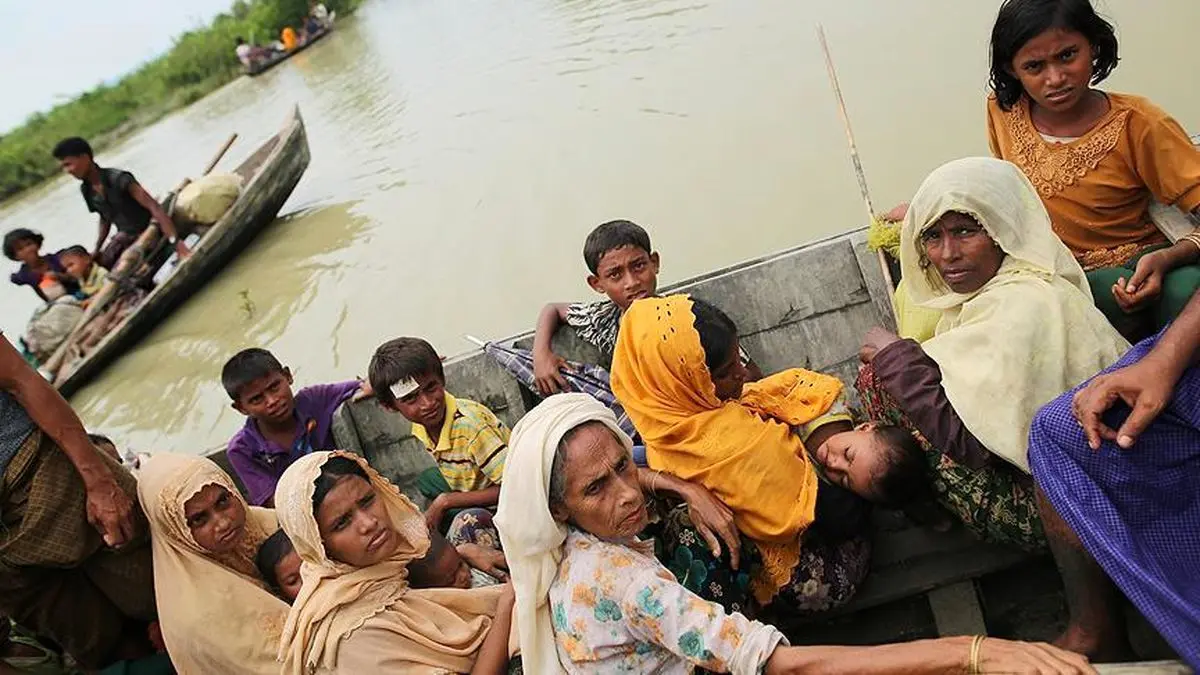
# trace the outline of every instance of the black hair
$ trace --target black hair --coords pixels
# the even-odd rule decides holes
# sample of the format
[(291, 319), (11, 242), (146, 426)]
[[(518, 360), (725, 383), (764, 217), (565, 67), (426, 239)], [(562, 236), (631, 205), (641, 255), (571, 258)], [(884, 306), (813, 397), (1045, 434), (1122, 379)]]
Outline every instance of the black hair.
[(239, 352), (229, 359), (223, 367), (221, 375), (222, 385), (232, 400), (237, 401), (241, 389), (255, 380), (276, 373), (280, 373), (285, 370), (283, 366), (271, 352), (260, 348), (249, 348)]
[(876, 503), (888, 508), (901, 509), (916, 503), (932, 499), (932, 490), (928, 476), (928, 467), (925, 454), (916, 438), (909, 432), (901, 427), (893, 425), (879, 425), (874, 430), (875, 436), (888, 451), (886, 473), (874, 480)]
[(3, 251), (6, 257), (12, 260), (16, 260), (15, 254), (17, 245), (23, 241), (34, 241), (40, 248), (44, 241), (44, 237), (39, 233), (26, 228), (16, 228), (6, 233), (3, 240)]
[(294, 545), (283, 530), (279, 529), (264, 541), (260, 546), (255, 557), (255, 564), (261, 576), (270, 588), (278, 590), (280, 586), (276, 573), (276, 566), (287, 556), (295, 550)]
[(92, 148), (86, 140), (80, 137), (69, 137), (58, 142), (54, 147), (52, 153), (56, 159), (62, 160), (68, 157), (85, 155), (90, 158), (95, 157)]
[(322, 465), (320, 473), (314, 482), (315, 488), (312, 501), (314, 515), (330, 492), (342, 478), (350, 476), (357, 476), (369, 482), (369, 477), (362, 467), (354, 460), (344, 456), (336, 456), (329, 459)]
[(628, 220), (612, 220), (598, 226), (590, 233), (585, 241), (583, 252), (585, 263), (592, 275), (598, 274), (598, 267), (604, 255), (611, 251), (628, 246), (634, 246), (643, 250), (648, 254), (653, 253), (649, 235), (642, 227)]
[(245, 41), (243, 37), (239, 36), (236, 39), (236, 44), (239, 45), (245, 44)]
[(90, 252), (84, 247), (80, 245), (72, 245), (59, 251), (58, 256), (71, 255), (87, 257), (91, 257)]
[(1019, 79), (1011, 70), (1014, 56), (1027, 42), (1047, 30), (1058, 28), (1074, 31), (1083, 34), (1091, 45), (1093, 62), (1092, 85), (1098, 84), (1107, 78), (1118, 64), (1118, 44), (1113, 25), (1099, 15), (1088, 0), (1005, 0), (999, 11), (992, 32), (990, 48), (990, 85), (1002, 110), (1010, 110), (1025, 93)]
[(692, 298), (694, 319), (694, 326), (699, 334), (701, 345), (705, 354), (705, 363), (711, 373), (728, 363), (733, 355), (737, 338), (737, 328), (733, 321), (721, 310), (713, 305), (702, 300)]
[(445, 376), (442, 360), (430, 343), (420, 338), (402, 337), (387, 341), (377, 348), (368, 366), (368, 379), (377, 399), (386, 406), (393, 406), (397, 401), (391, 390), (392, 386), (399, 382), (420, 376), (435, 376), (445, 384)]
[(429, 530), (430, 546), (426, 554), (421, 558), (411, 561), (408, 565), (408, 575), (410, 584), (414, 588), (429, 588), (436, 587), (441, 580), (435, 578), (435, 572), (438, 562), (450, 546), (446, 538), (439, 532), (435, 530)]

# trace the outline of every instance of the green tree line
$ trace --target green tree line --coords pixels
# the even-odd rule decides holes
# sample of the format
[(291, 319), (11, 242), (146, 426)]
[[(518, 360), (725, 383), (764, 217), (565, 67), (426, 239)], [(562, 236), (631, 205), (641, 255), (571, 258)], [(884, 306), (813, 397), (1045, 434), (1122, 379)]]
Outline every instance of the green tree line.
[[(179, 35), (170, 50), (111, 85), (101, 85), (47, 111), (33, 114), (23, 124), (0, 137), (0, 201), (57, 174), (58, 166), (50, 153), (55, 143), (68, 136), (83, 136), (99, 148), (177, 108), (190, 104), (241, 74), (241, 66), (234, 53), (236, 37), (243, 37), (263, 44), (276, 40), (283, 27), (289, 25), (297, 27), (308, 12), (308, 0), (236, 0), (228, 12), (217, 15), (208, 26)], [(323, 0), (328, 9), (344, 16), (355, 10), (362, 0)]]

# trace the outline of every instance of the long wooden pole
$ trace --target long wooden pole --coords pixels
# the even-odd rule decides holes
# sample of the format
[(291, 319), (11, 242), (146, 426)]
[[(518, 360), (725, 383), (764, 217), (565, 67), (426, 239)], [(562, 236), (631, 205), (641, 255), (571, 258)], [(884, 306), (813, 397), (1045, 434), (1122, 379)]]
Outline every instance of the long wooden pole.
[[(869, 218), (872, 223), (876, 220), (876, 214), (870, 196), (864, 170), (861, 163), (842, 93), (823, 27), (819, 23), (817, 29), (819, 40), (823, 51), (828, 73), (838, 107), (839, 114), (845, 130), (849, 147), (849, 151), (863, 201)], [(877, 259), (882, 275), (887, 283), (889, 294), (893, 292), (895, 286), (885, 254), (882, 250), (877, 250)]]

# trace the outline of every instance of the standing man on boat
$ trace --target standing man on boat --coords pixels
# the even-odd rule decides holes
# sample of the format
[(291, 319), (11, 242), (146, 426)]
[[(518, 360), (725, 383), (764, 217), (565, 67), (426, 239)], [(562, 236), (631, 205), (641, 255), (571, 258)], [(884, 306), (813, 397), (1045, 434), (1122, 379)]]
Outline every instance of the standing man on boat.
[(136, 504), (136, 482), (131, 474), (90, 440), (77, 416), (58, 392), (24, 361), (7, 339), (0, 335), (0, 588), (0, 615), (8, 616), (23, 627), (54, 640), (87, 669), (98, 669), (120, 660), (153, 654), (146, 627), (156, 614), (151, 550), (146, 522)]
[[(104, 267), (111, 270), (119, 260), (122, 253), (133, 244), (153, 219), (173, 244), (180, 259), (188, 257), (191, 251), (180, 237), (174, 222), (154, 197), (147, 192), (130, 172), (120, 169), (100, 167), (95, 161), (91, 146), (82, 137), (72, 137), (60, 141), (53, 150), (53, 154), (65, 172), (80, 180), (81, 193), (89, 211), (99, 213), (99, 236), (92, 256)], [(118, 232), (109, 240), (110, 229), (114, 224)]]

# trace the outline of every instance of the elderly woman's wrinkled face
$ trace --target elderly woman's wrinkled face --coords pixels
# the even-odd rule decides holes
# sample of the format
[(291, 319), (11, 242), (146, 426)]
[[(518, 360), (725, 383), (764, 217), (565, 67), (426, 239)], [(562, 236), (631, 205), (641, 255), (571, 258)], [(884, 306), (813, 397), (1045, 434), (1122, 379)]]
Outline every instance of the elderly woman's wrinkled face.
[(599, 538), (610, 540), (628, 539), (639, 533), (649, 523), (645, 499), (639, 483), (637, 470), (630, 453), (605, 425), (595, 421), (578, 427), (569, 434), (561, 463), (563, 490), (562, 503), (553, 503), (551, 509), (556, 520), (569, 523)]
[(226, 553), (236, 548), (245, 534), (246, 512), (242, 502), (230, 493), (228, 489), (219, 485), (211, 484), (205, 486), (184, 503), (185, 521), (196, 543), (209, 552), (216, 554)]
[(320, 534), (328, 555), (335, 560), (357, 567), (366, 567), (383, 561), (396, 551), (401, 542), (401, 537), (393, 528), (385, 506), (370, 483), (358, 476), (342, 476), (316, 509), (316, 518)]
[(959, 293), (971, 293), (977, 291), (995, 276), (1004, 258), (1004, 253), (975, 219), (963, 213), (950, 212), (943, 215), (920, 234), (920, 244), (926, 257), (952, 291)]

